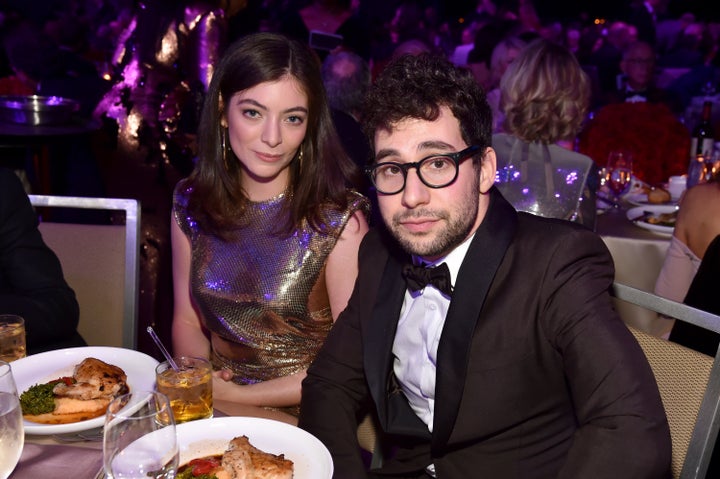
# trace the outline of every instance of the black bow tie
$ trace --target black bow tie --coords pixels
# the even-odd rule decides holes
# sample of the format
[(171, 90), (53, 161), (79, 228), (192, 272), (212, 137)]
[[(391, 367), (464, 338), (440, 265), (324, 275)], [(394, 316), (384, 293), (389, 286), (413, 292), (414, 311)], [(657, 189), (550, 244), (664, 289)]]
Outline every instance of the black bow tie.
[(417, 266), (410, 264), (405, 265), (403, 269), (403, 275), (405, 278), (409, 289), (414, 292), (422, 289), (430, 283), (446, 295), (451, 297), (452, 291), (452, 283), (449, 268), (445, 262), (440, 265), (435, 267), (429, 267)]

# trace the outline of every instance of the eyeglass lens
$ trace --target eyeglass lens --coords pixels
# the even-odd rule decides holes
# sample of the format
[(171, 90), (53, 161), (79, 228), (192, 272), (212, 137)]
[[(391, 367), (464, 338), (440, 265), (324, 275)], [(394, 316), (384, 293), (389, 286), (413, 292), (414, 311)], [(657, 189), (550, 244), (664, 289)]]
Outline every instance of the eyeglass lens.
[(451, 157), (439, 155), (426, 158), (415, 164), (405, 164), (391, 163), (381, 164), (374, 170), (373, 174), (375, 186), (380, 192), (387, 193), (391, 193), (398, 192), (404, 188), (408, 170), (412, 167), (416, 168), (419, 177), (422, 182), (428, 186), (437, 188), (447, 186), (455, 179), (457, 171), (457, 164)]

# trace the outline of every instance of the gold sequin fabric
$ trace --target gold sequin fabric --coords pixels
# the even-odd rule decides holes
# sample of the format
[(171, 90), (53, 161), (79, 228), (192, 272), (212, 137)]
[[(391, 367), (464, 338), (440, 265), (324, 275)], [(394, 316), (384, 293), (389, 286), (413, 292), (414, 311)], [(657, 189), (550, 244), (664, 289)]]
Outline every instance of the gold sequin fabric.
[(187, 211), (189, 189), (181, 182), (176, 189), (174, 197), (174, 219), (191, 242), (191, 295), (201, 314), (204, 327), (211, 333), (212, 357), (215, 368), (231, 369), (235, 374), (234, 383), (251, 384), (296, 373), (308, 367), (321, 346), (332, 325), (332, 319), (324, 274), (328, 257), (347, 222), (357, 210), (368, 212), (369, 204), (365, 197), (353, 191), (348, 192), (350, 205), (344, 212), (328, 208), (324, 213), (325, 221), (320, 233), (306, 224), (287, 237), (276, 234), (277, 226), (284, 223), (286, 213), (282, 207), (287, 198), (284, 193), (267, 201), (250, 203), (241, 227), (233, 241), (225, 241), (203, 232)]

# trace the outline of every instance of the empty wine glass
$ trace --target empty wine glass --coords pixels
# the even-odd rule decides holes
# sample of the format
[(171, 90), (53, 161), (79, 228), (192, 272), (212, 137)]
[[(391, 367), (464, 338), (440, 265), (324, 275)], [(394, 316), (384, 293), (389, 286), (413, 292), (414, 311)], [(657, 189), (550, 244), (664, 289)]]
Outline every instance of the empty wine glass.
[(169, 399), (164, 394), (153, 391), (138, 391), (115, 398), (108, 407), (105, 420), (103, 450), (104, 471), (107, 479), (173, 479), (177, 471), (179, 456), (174, 419)]
[(606, 169), (607, 175), (606, 184), (614, 196), (616, 201), (619, 201), (620, 197), (628, 191), (632, 183), (633, 165), (632, 155), (626, 151), (614, 150), (609, 153)]
[(22, 415), (16, 388), (10, 364), (4, 361), (0, 361), (0, 479), (7, 479), (16, 466), (20, 458), (24, 444), (24, 432)]

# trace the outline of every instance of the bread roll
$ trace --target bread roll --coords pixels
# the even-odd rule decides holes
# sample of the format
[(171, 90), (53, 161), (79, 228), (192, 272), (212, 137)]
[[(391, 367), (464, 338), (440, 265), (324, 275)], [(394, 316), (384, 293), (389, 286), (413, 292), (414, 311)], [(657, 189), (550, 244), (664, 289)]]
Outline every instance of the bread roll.
[(647, 194), (648, 202), (654, 204), (666, 203), (671, 201), (671, 197), (670, 193), (666, 190), (662, 188), (652, 188)]

